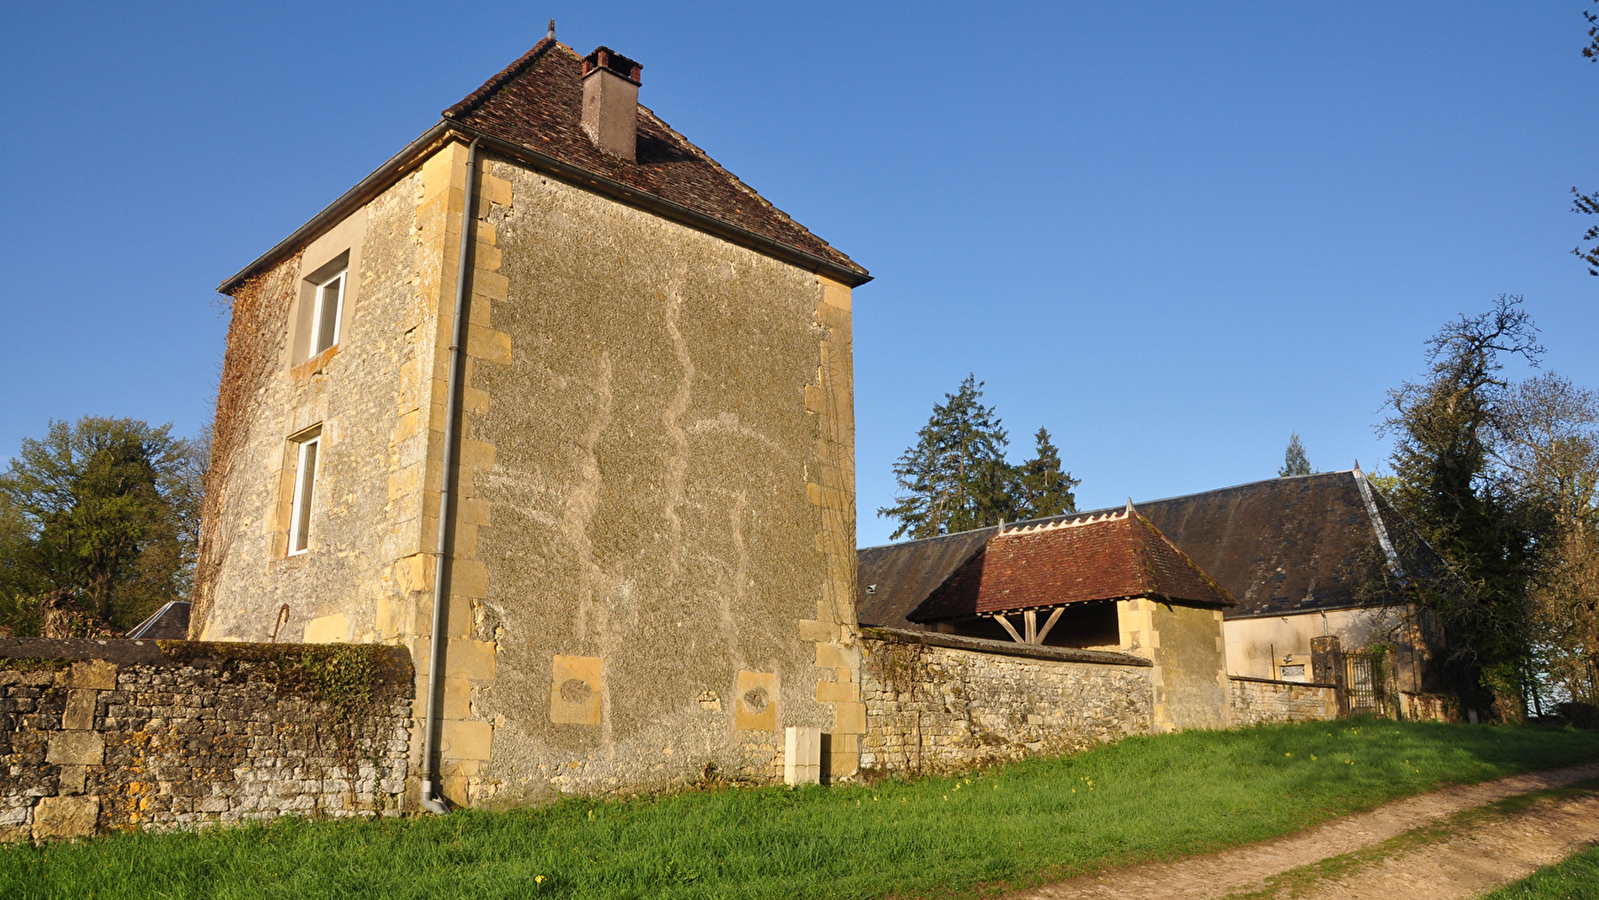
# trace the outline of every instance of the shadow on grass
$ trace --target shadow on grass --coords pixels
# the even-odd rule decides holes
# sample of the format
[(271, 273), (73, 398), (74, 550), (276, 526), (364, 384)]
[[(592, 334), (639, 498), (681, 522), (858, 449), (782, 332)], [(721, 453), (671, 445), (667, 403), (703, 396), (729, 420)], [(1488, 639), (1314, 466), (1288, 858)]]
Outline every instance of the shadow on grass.
[(408, 898), (467, 897), (862, 898), (888, 896), (967, 896), (1079, 874), (1109, 865), (1205, 852), (1289, 833), (1335, 817), (1452, 782), (1472, 782), (1599, 759), (1599, 733), (1551, 729), (1406, 723), (1371, 720), (1134, 738), (1071, 757), (1029, 760), (968, 775), (864, 786), (737, 789), (610, 802), (568, 799), (548, 807), (502, 813), (463, 811), (445, 818), (337, 822), (294, 820), (196, 833), (111, 836), (77, 844), (0, 849), (0, 896), (24, 898), (209, 897)]

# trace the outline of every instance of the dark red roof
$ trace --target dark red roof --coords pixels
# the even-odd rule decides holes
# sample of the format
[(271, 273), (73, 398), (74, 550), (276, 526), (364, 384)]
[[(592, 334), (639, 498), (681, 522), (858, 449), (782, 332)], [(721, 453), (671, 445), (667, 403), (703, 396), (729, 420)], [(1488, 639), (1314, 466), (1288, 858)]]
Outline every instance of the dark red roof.
[(1001, 531), (989, 540), (984, 549), (960, 567), (907, 617), (913, 621), (928, 621), (1127, 597), (1153, 597), (1177, 604), (1219, 607), (1236, 606), (1236, 600), (1163, 535), (1149, 520), (1130, 508), (1123, 512)]
[(780, 211), (643, 106), (639, 107), (636, 162), (620, 159), (597, 149), (581, 126), (583, 101), (582, 58), (567, 46), (547, 38), (467, 97), (442, 113), (446, 119), (536, 151), (560, 161), (816, 257), (864, 277), (867, 271)]

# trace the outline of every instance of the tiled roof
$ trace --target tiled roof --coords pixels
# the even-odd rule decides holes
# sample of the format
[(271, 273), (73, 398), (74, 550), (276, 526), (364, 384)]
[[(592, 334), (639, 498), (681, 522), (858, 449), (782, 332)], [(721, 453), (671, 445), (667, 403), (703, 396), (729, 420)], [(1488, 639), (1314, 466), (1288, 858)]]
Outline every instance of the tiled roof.
[(1225, 607), (1237, 604), (1233, 597), (1194, 563), (1148, 520), (1130, 507), (1121, 512), (1000, 530), (989, 539), (984, 549), (966, 561), (907, 618), (920, 622), (1109, 599), (1152, 596), (1175, 604)]
[(442, 113), (446, 119), (506, 141), (526, 147), (570, 165), (816, 257), (864, 277), (867, 271), (780, 211), (643, 106), (639, 107), (636, 162), (620, 159), (598, 150), (581, 126), (583, 102), (582, 58), (567, 46), (547, 38), (467, 97)]
[[(1392, 540), (1401, 570), (1416, 573), (1438, 569), (1442, 564), (1376, 489), (1367, 484), (1373, 503), (1368, 508), (1363, 497), (1364, 476), (1354, 470), (1274, 479), (1178, 497), (1137, 503), (1137, 509), (1240, 602), (1225, 612), (1227, 617), (1282, 615), (1361, 606), (1356, 590), (1363, 557), (1383, 553), (1375, 524), (1380, 522)], [(985, 545), (999, 529), (993, 527), (940, 537), (859, 550), (858, 614), (864, 624), (904, 628), (921, 627), (905, 617)]]

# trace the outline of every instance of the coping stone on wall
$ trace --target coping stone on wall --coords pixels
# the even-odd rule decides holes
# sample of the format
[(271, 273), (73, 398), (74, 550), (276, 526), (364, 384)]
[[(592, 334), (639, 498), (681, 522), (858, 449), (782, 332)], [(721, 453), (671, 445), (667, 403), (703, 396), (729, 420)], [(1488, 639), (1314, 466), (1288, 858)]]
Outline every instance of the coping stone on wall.
[(101, 660), (120, 665), (161, 664), (168, 662), (155, 640), (34, 638), (0, 638), (0, 658), (66, 659), (77, 660)]
[(1069, 662), (1142, 667), (1152, 667), (1153, 661), (1127, 653), (1025, 644), (934, 632), (915, 631), (883, 627), (861, 626), (860, 633), (863, 638), (905, 643), (913, 643), (973, 651)]
[(1228, 675), (1229, 680), (1244, 682), (1295, 687), (1336, 689), (1337, 685), (1332, 683), (1306, 682), (1262, 678), (1251, 676)]

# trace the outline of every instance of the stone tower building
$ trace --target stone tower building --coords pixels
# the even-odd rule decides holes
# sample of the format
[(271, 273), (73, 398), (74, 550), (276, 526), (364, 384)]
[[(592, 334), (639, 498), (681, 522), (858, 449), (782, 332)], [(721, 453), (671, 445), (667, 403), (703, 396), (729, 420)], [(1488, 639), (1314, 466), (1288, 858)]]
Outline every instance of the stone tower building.
[(637, 102), (642, 67), (603, 46), (583, 58), (550, 35), (298, 231), (220, 286), (233, 299), (191, 636), (211, 640), (393, 643), (411, 648), (418, 680), (413, 761), (424, 785), (461, 804), (517, 804), (554, 791), (590, 793), (667, 786), (715, 769), (761, 780), (782, 775), (785, 726), (820, 730), (832, 775), (853, 773), (864, 721), (856, 624), (850, 291), (869, 279), (865, 270), (776, 209)]

